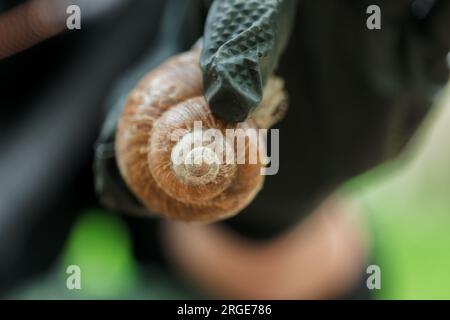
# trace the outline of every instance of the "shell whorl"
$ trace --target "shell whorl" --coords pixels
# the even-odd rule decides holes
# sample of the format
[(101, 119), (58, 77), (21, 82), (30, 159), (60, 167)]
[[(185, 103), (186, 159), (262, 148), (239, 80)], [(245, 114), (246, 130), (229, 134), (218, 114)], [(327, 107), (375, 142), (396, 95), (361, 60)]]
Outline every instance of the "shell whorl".
[[(259, 158), (257, 163), (238, 163), (225, 161), (224, 155), (234, 157), (234, 141), (228, 139), (225, 133), (226, 129), (256, 129), (258, 121), (250, 120), (237, 124), (229, 124), (213, 116), (202, 94), (201, 72), (199, 66), (199, 50), (181, 54), (170, 59), (149, 73), (130, 94), (116, 130), (116, 156), (119, 170), (127, 185), (141, 202), (153, 213), (158, 213), (168, 218), (187, 221), (200, 221), (209, 222), (227, 217), (237, 213), (251, 202), (262, 186), (264, 178), (259, 172), (263, 166)], [(253, 148), (252, 141), (245, 141), (246, 150)], [(196, 126), (197, 122), (201, 124), (200, 130)], [(216, 153), (220, 149), (224, 153)], [(257, 148), (264, 147), (258, 144)]]

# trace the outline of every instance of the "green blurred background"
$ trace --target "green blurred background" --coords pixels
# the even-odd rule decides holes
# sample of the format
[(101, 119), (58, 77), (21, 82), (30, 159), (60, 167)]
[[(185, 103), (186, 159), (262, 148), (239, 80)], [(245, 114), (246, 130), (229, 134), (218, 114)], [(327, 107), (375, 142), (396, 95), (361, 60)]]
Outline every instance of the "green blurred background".
[(450, 123), (450, 91), (448, 87), (437, 100), (432, 111), (402, 156), (397, 160), (353, 180), (349, 184), (356, 196), (360, 198), (366, 211), (368, 222), (373, 233), (373, 247), (375, 260), (380, 266), (382, 274), (382, 289), (375, 292), (375, 297), (389, 299), (450, 299)]
[[(450, 299), (450, 89), (447, 89), (437, 100), (433, 110), (402, 156), (393, 162), (386, 164), (348, 182), (343, 188), (362, 202), (365, 217), (371, 231), (373, 259), (381, 268), (381, 290), (373, 290), (373, 297), (380, 299)], [(73, 226), (62, 256), (49, 274), (17, 289), (11, 294), (11, 298), (70, 299), (112, 298), (145, 299), (202, 298), (202, 296), (187, 286), (170, 272), (155, 265), (142, 266), (135, 262), (128, 229), (119, 217), (103, 210), (94, 208), (86, 210)], [(66, 268), (70, 265), (78, 265), (81, 269), (81, 290), (66, 290)]]

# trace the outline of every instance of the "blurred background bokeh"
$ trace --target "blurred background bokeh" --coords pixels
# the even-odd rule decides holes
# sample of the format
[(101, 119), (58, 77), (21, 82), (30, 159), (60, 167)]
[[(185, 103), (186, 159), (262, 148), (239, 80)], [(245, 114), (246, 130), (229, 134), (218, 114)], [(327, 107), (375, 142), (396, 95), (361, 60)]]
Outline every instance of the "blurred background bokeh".
[[(125, 71), (160, 45), (159, 27), (166, 2), (162, 0), (108, 1), (93, 7), (81, 30), (49, 33), (52, 38), (0, 60), (0, 298), (26, 299), (68, 299), (113, 298), (138, 299), (206, 298), (211, 297), (196, 289), (177, 273), (164, 256), (163, 249), (158, 245), (159, 229), (153, 220), (114, 213), (102, 207), (95, 196), (92, 168), (95, 141), (106, 113), (105, 101)], [(438, 95), (431, 111), (400, 157), (349, 181), (341, 189), (362, 205), (360, 215), (369, 228), (371, 262), (379, 265), (382, 271), (382, 289), (371, 291), (356, 289), (351, 298), (412, 299), (450, 299), (450, 86)], [(68, 265), (79, 265), (82, 271), (82, 290), (68, 290), (66, 286)], [(26, 1), (10, 0), (0, 2), (0, 15)], [(362, 269), (361, 287), (365, 286), (366, 272)]]

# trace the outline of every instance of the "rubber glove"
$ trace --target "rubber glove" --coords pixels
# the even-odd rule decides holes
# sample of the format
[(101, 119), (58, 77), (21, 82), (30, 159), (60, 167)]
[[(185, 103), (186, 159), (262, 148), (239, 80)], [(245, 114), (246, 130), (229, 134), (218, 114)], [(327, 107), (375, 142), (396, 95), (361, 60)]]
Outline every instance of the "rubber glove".
[(293, 22), (297, 4), (297, 0), (215, 0), (209, 11), (205, 27), (203, 45), (200, 63), (203, 73), (204, 94), (213, 113), (220, 118), (232, 122), (244, 121), (258, 105), (262, 98), (262, 94), (267, 78), (274, 70), (288, 39)]

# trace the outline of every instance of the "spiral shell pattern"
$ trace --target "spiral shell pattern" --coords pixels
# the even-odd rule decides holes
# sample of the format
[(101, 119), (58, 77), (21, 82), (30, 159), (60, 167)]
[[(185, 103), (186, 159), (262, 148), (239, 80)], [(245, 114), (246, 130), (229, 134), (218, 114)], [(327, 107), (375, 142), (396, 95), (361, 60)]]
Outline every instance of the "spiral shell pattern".
[[(262, 186), (264, 178), (261, 174), (262, 162), (260, 156), (255, 164), (248, 161), (241, 163), (223, 161), (223, 155), (218, 156), (215, 149), (211, 148), (211, 141), (204, 137), (209, 128), (216, 132), (215, 143), (218, 135), (225, 154), (236, 155), (234, 141), (227, 138), (225, 133), (227, 129), (258, 129), (257, 122), (252, 119), (236, 124), (227, 123), (215, 117), (211, 112), (203, 96), (201, 73), (199, 65), (199, 50), (193, 50), (171, 58), (148, 74), (130, 94), (122, 115), (118, 123), (116, 134), (116, 156), (119, 170), (127, 185), (141, 202), (149, 209), (149, 213), (158, 213), (170, 219), (210, 222), (231, 216), (239, 212), (252, 201)], [(261, 144), (254, 146), (255, 141), (248, 139), (245, 143), (246, 154), (255, 147), (264, 148)], [(195, 123), (201, 123), (201, 130), (196, 132)]]

